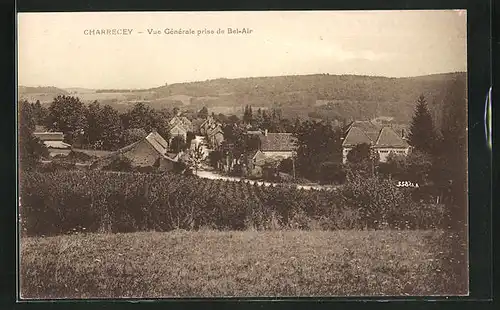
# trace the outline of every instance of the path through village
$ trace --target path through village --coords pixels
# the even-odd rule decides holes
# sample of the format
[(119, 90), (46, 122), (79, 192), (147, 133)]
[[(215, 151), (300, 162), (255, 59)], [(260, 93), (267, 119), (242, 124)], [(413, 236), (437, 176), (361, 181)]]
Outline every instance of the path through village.
[[(239, 177), (227, 176), (220, 174), (216, 171), (207, 169), (208, 168), (202, 168), (196, 172), (196, 176), (203, 178), (215, 180), (221, 180), (232, 181), (236, 182), (243, 181), (252, 185), (256, 183), (259, 185), (263, 185), (268, 186), (273, 185), (283, 185), (283, 183), (276, 183), (272, 182), (255, 180), (251, 180)], [(336, 188), (336, 186), (328, 185), (303, 185), (295, 184), (296, 188), (308, 190), (312, 189), (321, 190), (332, 190)], [(292, 185), (294, 184), (289, 184)]]

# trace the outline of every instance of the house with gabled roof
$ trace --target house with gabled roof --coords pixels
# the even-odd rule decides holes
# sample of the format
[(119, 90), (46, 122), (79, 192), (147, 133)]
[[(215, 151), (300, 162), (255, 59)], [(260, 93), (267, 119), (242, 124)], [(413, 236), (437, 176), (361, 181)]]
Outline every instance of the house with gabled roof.
[(34, 132), (33, 135), (41, 141), (45, 145), (48, 150), (51, 157), (58, 155), (66, 156), (71, 152), (72, 148), (70, 144), (63, 142), (64, 138), (64, 132), (51, 132), (45, 131), (43, 132)]
[(173, 169), (175, 161), (167, 155), (168, 145), (167, 141), (154, 130), (142, 139), (101, 158), (100, 158), (91, 165), (91, 169), (100, 169), (110, 164), (114, 160), (120, 157), (124, 157), (129, 159), (133, 167), (153, 167), (157, 168), (161, 171), (169, 171)]
[(184, 116), (176, 115), (178, 116), (175, 116), (169, 120), (169, 124), (170, 140), (174, 138), (173, 137), (177, 136), (181, 136), (184, 140), (185, 141), (187, 137), (187, 133), (193, 131), (193, 125), (191, 121), (187, 118)]
[(296, 150), (295, 138), (292, 133), (268, 133), (266, 129), (263, 134), (259, 135), (260, 142), (260, 146), (259, 150), (268, 158), (282, 159), (291, 158)]
[(379, 154), (380, 162), (385, 162), (390, 153), (407, 156), (411, 148), (405, 139), (403, 130), (401, 136), (396, 133), (390, 126), (383, 126), (371, 121), (353, 121), (345, 128), (342, 146), (343, 163), (347, 163), (347, 154), (357, 145), (365, 143), (371, 146), (371, 148)]
[(220, 124), (215, 124), (212, 126), (207, 128), (206, 133), (207, 140), (208, 144), (211, 148), (216, 149), (221, 146), (221, 145), (224, 140), (224, 133), (222, 128)]

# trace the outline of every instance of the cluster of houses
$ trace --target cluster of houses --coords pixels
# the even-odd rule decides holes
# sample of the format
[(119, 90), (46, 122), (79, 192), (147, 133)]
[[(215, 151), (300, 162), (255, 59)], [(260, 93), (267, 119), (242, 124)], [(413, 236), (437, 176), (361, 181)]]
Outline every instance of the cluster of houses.
[(170, 143), (174, 137), (181, 137), (185, 141), (187, 140), (187, 136), (189, 132), (197, 133), (206, 138), (206, 142), (209, 148), (214, 149), (218, 148), (221, 144), (224, 139), (222, 125), (218, 122), (211, 116), (209, 116), (205, 119), (198, 119), (191, 121), (186, 117), (179, 114), (170, 119), (169, 124)]
[[(174, 137), (180, 137), (186, 142), (189, 132), (197, 134), (191, 142), (190, 149), (201, 147), (205, 159), (212, 150), (224, 150), (224, 135), (221, 124), (210, 115), (205, 119), (190, 120), (184, 116), (176, 115), (169, 120), (169, 128), (170, 137), (168, 141), (155, 131), (150, 133), (142, 139), (100, 158), (91, 166), (98, 169), (105, 166), (118, 156), (123, 156), (129, 159), (133, 166), (144, 167), (154, 167), (162, 171), (168, 171), (174, 168), (175, 162), (182, 161), (183, 152), (173, 152), (169, 147)], [(344, 128), (344, 132), (342, 145), (343, 163), (347, 163), (347, 155), (355, 146), (364, 143), (368, 144), (378, 153), (381, 162), (385, 162), (390, 153), (405, 155), (409, 153), (410, 147), (406, 140), (404, 128), (399, 135), (396, 129), (392, 126), (373, 121), (353, 121)], [(247, 171), (254, 175), (260, 175), (264, 166), (271, 163), (278, 163), (285, 159), (293, 158), (297, 147), (292, 133), (272, 133), (265, 130), (247, 130), (246, 134), (257, 137), (259, 141), (257, 149), (249, 154), (245, 163)], [(40, 139), (47, 147), (51, 156), (66, 155), (71, 152), (72, 146), (64, 142), (64, 134), (60, 132), (35, 131), (34, 135)], [(229, 170), (232, 165), (236, 164), (240, 160), (231, 158), (231, 162), (223, 163), (225, 170)]]

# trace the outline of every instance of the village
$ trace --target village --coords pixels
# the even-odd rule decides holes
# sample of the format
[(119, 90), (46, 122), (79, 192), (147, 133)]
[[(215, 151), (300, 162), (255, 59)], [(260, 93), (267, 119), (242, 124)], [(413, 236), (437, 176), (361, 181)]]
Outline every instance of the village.
[[(189, 119), (177, 110), (177, 114), (168, 120), (168, 138), (166, 139), (154, 130), (130, 144), (115, 151), (79, 148), (65, 142), (64, 133), (59, 131), (48, 131), (42, 126), (37, 126), (33, 134), (37, 138), (47, 147), (50, 156), (42, 162), (50, 164), (52, 158), (63, 159), (72, 152), (77, 153), (89, 154), (97, 158), (91, 162), (83, 163), (76, 162), (77, 166), (92, 169), (104, 169), (112, 163), (121, 160), (127, 160), (131, 167), (140, 169), (148, 168), (152, 171), (167, 173), (175, 170), (176, 165), (183, 164), (198, 176), (203, 178), (253, 182), (266, 185), (284, 183), (297, 183), (297, 175), (295, 167), (298, 145), (293, 132), (271, 132), (266, 128), (256, 128), (249, 124), (223, 124), (212, 115), (201, 118)], [(347, 164), (349, 152), (358, 145), (367, 144), (378, 156), (378, 162), (386, 162), (390, 154), (407, 156), (410, 151), (404, 127), (390, 124), (376, 119), (365, 121), (351, 121), (341, 129), (342, 164)], [(296, 184), (299, 188), (332, 189), (332, 184), (319, 184), (309, 181)], [(237, 130), (242, 134), (239, 141), (224, 138), (224, 130), (232, 132)], [(243, 151), (236, 149), (235, 143), (245, 143)], [(286, 164), (292, 169), (283, 169)]]
[(17, 149), (17, 206), (16, 230), (18, 241), (17, 287), (20, 299), (102, 299), (267, 298), (384, 296), (461, 296), (469, 294), (468, 209), (468, 136), (468, 91), (467, 18), (465, 10), (365, 11), (265, 11), (251, 12), (99, 12), (18, 14)]

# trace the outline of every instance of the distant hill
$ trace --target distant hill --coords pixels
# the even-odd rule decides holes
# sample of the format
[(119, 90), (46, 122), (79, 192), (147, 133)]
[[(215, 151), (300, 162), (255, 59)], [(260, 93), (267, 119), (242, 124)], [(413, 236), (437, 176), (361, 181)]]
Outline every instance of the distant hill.
[(411, 119), (417, 98), (423, 93), (432, 109), (438, 109), (449, 85), (455, 79), (459, 79), (465, 82), (466, 72), (458, 72), (405, 78), (395, 78), (349, 75), (332, 75), (326, 74), (228, 79), (218, 79), (199, 82), (173, 84), (151, 89), (159, 97), (183, 95), (192, 97), (190, 102), (193, 107), (200, 107), (205, 105), (209, 108), (222, 106), (241, 107), (248, 105), (263, 107), (279, 107), (284, 111), (284, 115), (297, 116), (307, 115), (314, 118), (351, 119), (370, 119), (376, 117), (390, 117), (399, 122), (407, 122)]
[[(459, 72), (404, 78), (395, 78), (349, 75), (333, 75), (325, 74), (228, 79), (223, 78), (189, 83), (179, 83), (143, 90), (93, 90), (71, 89), (71, 95), (80, 97), (83, 101), (97, 100), (102, 103), (120, 107), (122, 110), (137, 102), (144, 102), (155, 108), (171, 108), (178, 106), (193, 110), (197, 110), (206, 105), (210, 112), (233, 114), (241, 114), (245, 105), (251, 105), (255, 110), (259, 107), (264, 109), (276, 107), (282, 109), (284, 117), (294, 117), (337, 120), (368, 119), (379, 117), (391, 119), (397, 123), (408, 123), (411, 119), (417, 99), (422, 93), (426, 98), (430, 108), (436, 116), (451, 83), (455, 80), (459, 80), (466, 85), (466, 72)], [(58, 88), (48, 87), (47, 96), (57, 93)]]
[(19, 86), (18, 91), (19, 94), (38, 94), (42, 93), (51, 94), (65, 94), (69, 93), (66, 90), (55, 87), (49, 86), (30, 87), (24, 86)]

